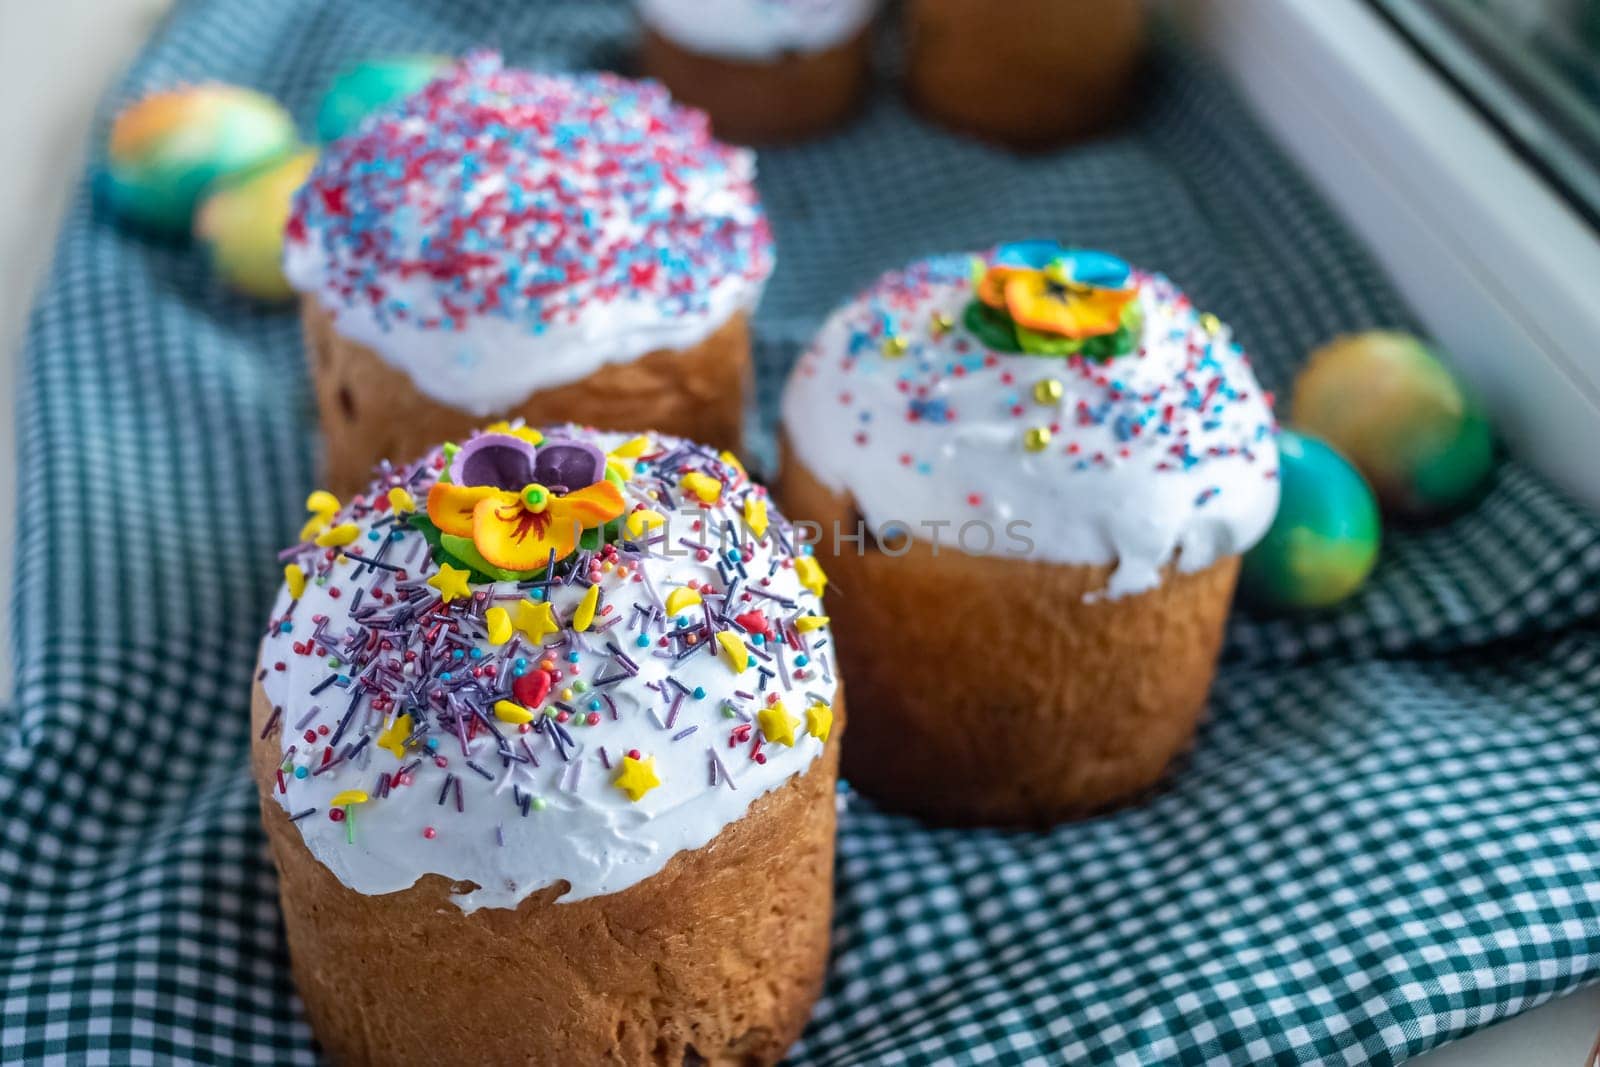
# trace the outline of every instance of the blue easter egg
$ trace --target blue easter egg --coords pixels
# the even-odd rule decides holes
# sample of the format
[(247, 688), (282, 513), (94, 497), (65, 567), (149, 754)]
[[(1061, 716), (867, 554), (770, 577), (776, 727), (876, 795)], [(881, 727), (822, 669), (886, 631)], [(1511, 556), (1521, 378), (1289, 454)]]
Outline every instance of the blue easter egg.
[(1264, 539), (1245, 555), (1240, 574), (1241, 590), (1254, 603), (1274, 609), (1310, 609), (1332, 607), (1360, 590), (1376, 563), (1382, 534), (1377, 502), (1360, 473), (1334, 449), (1314, 438), (1284, 430), (1279, 440), (1281, 494), (1278, 512)]
[(316, 122), (318, 138), (325, 143), (332, 142), (352, 131), (363, 119), (376, 110), (409, 96), (436, 78), (450, 63), (447, 57), (432, 55), (408, 55), (360, 63), (345, 69), (336, 76), (320, 104)]

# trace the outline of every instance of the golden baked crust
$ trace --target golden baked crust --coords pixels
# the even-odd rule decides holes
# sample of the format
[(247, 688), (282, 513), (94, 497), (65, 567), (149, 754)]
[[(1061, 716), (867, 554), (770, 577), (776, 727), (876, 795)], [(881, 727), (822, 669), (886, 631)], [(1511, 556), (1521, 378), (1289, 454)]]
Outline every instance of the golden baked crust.
[(870, 77), (871, 33), (869, 27), (843, 43), (816, 53), (786, 55), (767, 63), (725, 59), (688, 51), (653, 30), (644, 31), (641, 59), (644, 74), (664, 83), (678, 101), (709, 112), (716, 135), (723, 140), (749, 144), (767, 144), (800, 140), (820, 134), (845, 122), (859, 107)]
[(955, 128), (1020, 147), (1044, 147), (1090, 133), (1109, 123), (1124, 110), (1132, 76), (1142, 50), (1145, 16), (1142, 0), (1008, 0), (1002, 5), (990, 0), (910, 0), (906, 7), (907, 90), (916, 106), (935, 119)]
[[(1084, 594), (1104, 588), (1112, 569), (967, 554), (917, 541), (898, 557), (874, 549), (833, 554), (818, 546), (831, 580), (828, 604), (840, 672), (848, 676), (859, 709), (843, 769), (850, 783), (886, 807), (953, 824), (1040, 825), (1103, 808), (1151, 786), (1192, 738), (1212, 679), (1239, 563), (1233, 556), (1193, 575), (1169, 570), (1159, 588), (1133, 597), (1085, 602)], [(858, 520), (850, 500), (828, 490), (785, 448), (779, 493), (787, 516), (853, 531)]]
[(438, 402), (420, 392), (407, 373), (388, 364), (372, 350), (337, 333), (331, 313), (313, 295), (301, 297), (302, 322), (323, 434), (328, 488), (343, 498), (364, 489), (377, 462), (386, 458), (399, 463), (412, 461), (442, 440), (457, 440), (474, 428), (501, 418), (521, 417), (531, 425), (572, 422), (608, 430), (657, 432), (685, 437), (737, 453), (742, 447), (742, 424), (752, 376), (748, 317), (740, 312), (700, 344), (685, 350), (657, 350), (630, 362), (605, 365), (580, 381), (534, 393), (521, 403), (489, 417), (479, 417)]
[(271, 796), (279, 747), (269, 731), (270, 706), (257, 684), (252, 706), (252, 765), (275, 863), (294, 976), (317, 1039), (334, 1062), (346, 1064), (770, 1064), (798, 1038), (820, 991), (828, 957), (840, 731), (845, 721), (842, 689), (835, 702), (834, 740), (808, 770), (765, 796), (703, 848), (676, 855), (659, 874), (618, 893), (563, 904), (552, 902), (564, 887), (550, 887), (511, 909), (483, 909), (467, 916), (450, 899), (451, 883), (432, 876), (401, 892), (369, 897), (348, 889), (310, 853), (280, 805)]

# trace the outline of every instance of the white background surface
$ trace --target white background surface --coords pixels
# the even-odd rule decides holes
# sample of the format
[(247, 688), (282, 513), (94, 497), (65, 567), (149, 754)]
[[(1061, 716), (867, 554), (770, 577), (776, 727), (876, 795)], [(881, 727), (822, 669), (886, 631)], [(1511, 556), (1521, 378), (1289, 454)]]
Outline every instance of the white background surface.
[[(167, 0), (0, 0), (0, 141), (8, 149), (0, 174), (0, 353), (0, 411), (13, 409), (19, 344), (27, 310), (47, 263), (61, 214), (83, 158), (94, 103), (138, 47), (167, 4)], [(1600, 990), (1591, 989), (1412, 1062), (1432, 1067), (1582, 1067), (1600, 1021)], [(15, 444), (11, 431), (0, 435), (0, 541), (0, 603), (9, 603), (11, 550), (10, 504), (15, 498)], [(0, 661), (0, 692), (10, 697), (10, 663)], [(0, 617), (0, 636), (9, 624), (9, 612)]]

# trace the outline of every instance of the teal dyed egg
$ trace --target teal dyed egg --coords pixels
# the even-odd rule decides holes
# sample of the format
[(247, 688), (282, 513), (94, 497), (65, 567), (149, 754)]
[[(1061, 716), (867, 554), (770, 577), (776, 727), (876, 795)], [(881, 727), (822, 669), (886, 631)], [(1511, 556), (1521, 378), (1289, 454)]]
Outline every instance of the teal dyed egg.
[(320, 105), (317, 118), (317, 135), (324, 144), (336, 140), (352, 130), (370, 113), (417, 91), (440, 74), (450, 61), (447, 57), (431, 55), (411, 55), (360, 63), (346, 69), (336, 76)]
[(287, 300), (293, 293), (282, 271), (285, 231), (294, 194), (307, 179), (318, 156), (314, 149), (306, 149), (219, 185), (203, 202), (196, 217), (195, 234), (209, 254), (213, 267), (226, 284), (237, 291), (263, 301)]
[(1314, 352), (1295, 383), (1290, 421), (1296, 428), (1321, 437), (1353, 462), (1371, 484), (1386, 511), (1410, 517), (1426, 517), (1458, 509), (1475, 501), (1487, 487), (1496, 460), (1492, 428), (1482, 408), (1425, 343), (1407, 333), (1374, 331), (1340, 338)]
[(1317, 439), (1284, 430), (1279, 440), (1281, 494), (1278, 512), (1264, 539), (1245, 555), (1240, 574), (1241, 590), (1255, 603), (1277, 609), (1307, 609), (1328, 607), (1343, 601), (1361, 588), (1376, 562), (1380, 541), (1380, 518), (1375, 498), (1358, 471), (1336, 451)]
[(143, 229), (170, 236), (188, 233), (196, 205), (209, 186), (220, 179), (243, 173), (291, 152), (298, 143), (291, 117), (274, 100), (260, 93), (232, 85), (206, 84), (149, 95), (120, 112), (112, 124), (106, 166), (99, 176), (101, 197), (117, 217)]

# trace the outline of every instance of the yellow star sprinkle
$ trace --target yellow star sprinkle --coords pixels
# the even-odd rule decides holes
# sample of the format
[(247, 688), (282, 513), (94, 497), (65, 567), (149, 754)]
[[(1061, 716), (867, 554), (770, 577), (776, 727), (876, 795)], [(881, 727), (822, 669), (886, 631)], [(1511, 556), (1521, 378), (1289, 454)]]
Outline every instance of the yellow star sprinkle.
[(597, 610), (600, 591), (600, 586), (596, 584), (589, 587), (575, 611), (573, 619), (573, 629), (579, 632), (585, 632), (590, 628)]
[(298, 564), (290, 563), (284, 567), (284, 578), (293, 601), (300, 599), (304, 592), (306, 584), (306, 573)]
[(688, 607), (702, 603), (702, 596), (696, 591), (683, 586), (675, 589), (666, 597), (665, 606), (668, 616), (676, 616)]
[(795, 730), (800, 724), (800, 720), (789, 713), (781, 700), (761, 709), (757, 715), (757, 720), (763, 735), (769, 743), (780, 743), (792, 747), (795, 743)]
[(494, 709), (496, 718), (507, 723), (518, 724), (529, 722), (535, 718), (535, 713), (523, 706), (512, 701), (503, 699), (495, 702)]
[(1199, 315), (1199, 321), (1202, 328), (1208, 335), (1215, 336), (1220, 333), (1223, 327), (1220, 319), (1214, 313), (1206, 312)]
[(655, 770), (655, 757), (637, 759), (631, 756), (624, 756), (621, 770), (612, 783), (628, 794), (631, 801), (638, 802), (648, 791), (662, 784)]
[(830, 706), (824, 703), (818, 702), (808, 707), (806, 714), (806, 729), (808, 734), (823, 742), (827, 741), (831, 732), (834, 717)]
[(747, 497), (743, 506), (743, 515), (745, 523), (751, 532), (758, 540), (764, 537), (769, 525), (769, 521), (767, 503), (765, 499), (753, 495)]
[(331, 807), (341, 807), (368, 802), (369, 797), (366, 792), (359, 790), (345, 790), (334, 795), (329, 802)]
[(380, 747), (389, 751), (398, 759), (403, 760), (405, 756), (404, 742), (411, 734), (414, 725), (412, 717), (408, 714), (401, 714), (387, 727), (381, 731), (376, 743)]
[(390, 489), (387, 498), (394, 513), (401, 514), (414, 512), (417, 506), (415, 498), (410, 492), (403, 488), (398, 486)]
[(427, 580), (427, 584), (438, 591), (443, 602), (449, 603), (457, 599), (470, 598), (471, 592), (468, 582), (471, 571), (456, 568), (444, 562), (436, 575)]
[(808, 633), (818, 630), (829, 624), (831, 617), (824, 615), (801, 616), (794, 620), (794, 626), (797, 632)]
[(666, 520), (660, 512), (649, 509), (642, 509), (629, 514), (625, 521), (625, 526), (630, 537), (639, 538), (650, 530), (665, 524)]
[(724, 660), (735, 674), (741, 673), (749, 666), (749, 654), (743, 639), (728, 629), (716, 633), (716, 639), (724, 655)]
[(814, 595), (820, 597), (823, 593), (827, 583), (827, 578), (820, 565), (813, 556), (799, 556), (795, 558), (794, 567), (796, 574), (802, 585)]
[(723, 482), (700, 471), (691, 471), (683, 476), (681, 484), (684, 490), (692, 494), (703, 504), (712, 504), (718, 500), (723, 488)]
[(341, 547), (352, 543), (360, 536), (360, 528), (352, 523), (344, 523), (326, 529), (315, 537), (315, 544), (320, 547)]
[(506, 644), (512, 635), (513, 631), (510, 615), (503, 607), (492, 607), (487, 610), (484, 617), (488, 639), (492, 645), (498, 646)]
[(537, 602), (524, 598), (516, 606), (513, 618), (513, 626), (527, 636), (529, 640), (535, 643), (541, 643), (546, 636), (559, 632), (561, 628), (555, 616), (552, 606), (547, 602)]
[(724, 463), (735, 469), (742, 475), (747, 475), (747, 471), (739, 458), (731, 451), (725, 450), (719, 453), (719, 459)]

